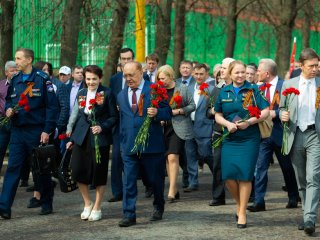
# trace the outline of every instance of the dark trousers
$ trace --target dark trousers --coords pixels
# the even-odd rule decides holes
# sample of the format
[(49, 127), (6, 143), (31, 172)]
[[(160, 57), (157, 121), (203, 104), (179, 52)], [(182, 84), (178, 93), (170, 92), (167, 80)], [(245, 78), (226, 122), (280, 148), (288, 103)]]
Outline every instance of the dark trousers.
[(165, 169), (165, 158), (164, 153), (151, 153), (153, 154), (129, 155), (122, 154), (122, 157), (124, 165), (123, 186), (123, 213), (125, 218), (136, 218), (136, 212), (137, 188), (137, 180), (139, 172), (139, 168), (142, 167), (146, 175), (148, 182), (151, 183), (154, 193), (154, 197), (153, 206), (155, 210), (164, 211), (164, 191)]
[(3, 162), (6, 152), (8, 145), (10, 141), (10, 125), (5, 125), (1, 127), (0, 128), (0, 173), (3, 165)]
[(120, 142), (119, 129), (119, 125), (116, 125), (114, 129), (113, 130), (113, 136), (112, 155), (111, 176), (111, 183), (112, 195), (115, 197), (121, 197), (122, 195), (123, 183), (122, 183), (123, 163), (120, 151)]
[[(214, 148), (213, 153), (213, 168), (212, 172), (213, 178), (213, 191), (212, 196), (213, 194), (213, 199), (220, 200), (225, 200), (225, 193), (224, 182), (222, 181), (221, 164), (221, 145), (218, 147)], [(219, 135), (215, 134), (213, 137), (213, 142), (218, 139), (221, 135)]]
[(288, 191), (288, 199), (297, 199), (299, 195), (298, 190), (297, 184), (293, 167), (291, 162), (290, 155), (285, 155), (287, 156), (281, 154), (281, 146), (277, 146), (272, 140), (271, 138), (267, 138), (261, 140), (259, 151), (259, 155), (256, 166), (255, 183), (254, 187), (255, 195), (255, 203), (260, 205), (264, 205), (264, 198), (266, 193), (268, 180), (268, 170), (271, 159), (274, 153), (275, 153), (282, 171), (284, 178)]
[[(20, 128), (12, 127), (11, 131), (10, 146), (10, 152), (7, 170), (5, 174), (4, 179), (3, 186), (0, 198), (0, 208), (2, 211), (11, 214), (11, 209), (17, 189), (19, 183), (21, 170), (24, 160), (28, 158), (32, 152), (33, 148), (38, 146), (42, 129), (37, 127), (28, 127)], [(52, 188), (51, 178), (47, 176), (40, 176), (41, 188), (40, 186), (41, 200), (44, 206), (50, 204), (49, 200), (51, 200), (52, 205), (52, 198), (51, 193), (48, 189)]]

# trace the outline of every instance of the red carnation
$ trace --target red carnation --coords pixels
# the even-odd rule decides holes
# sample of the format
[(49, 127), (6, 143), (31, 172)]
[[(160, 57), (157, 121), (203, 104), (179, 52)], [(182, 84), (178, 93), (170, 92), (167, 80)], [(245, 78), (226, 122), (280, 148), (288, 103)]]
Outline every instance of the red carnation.
[(209, 87), (209, 85), (208, 84), (204, 82), (205, 83), (203, 83), (199, 86), (199, 90), (202, 91), (203, 91)]
[(183, 99), (182, 98), (180, 95), (178, 95), (174, 97), (174, 101), (176, 104), (178, 108), (180, 107)]
[(249, 113), (251, 117), (256, 117), (258, 119), (260, 118), (261, 112), (259, 108), (255, 106), (249, 106), (248, 109)]
[(158, 85), (156, 84), (151, 84), (150, 87), (152, 89), (157, 89), (158, 87)]
[(159, 102), (161, 102), (163, 100), (161, 96), (157, 96), (156, 100)]
[(261, 91), (265, 91), (266, 90), (266, 86), (263, 85), (259, 87), (260, 92)]
[(30, 106), (29, 105), (25, 105), (24, 108), (25, 111), (28, 112), (30, 111)]
[(160, 87), (163, 87), (164, 85), (165, 84), (161, 81), (159, 81), (157, 82)]
[(80, 102), (80, 107), (85, 107), (86, 103), (86, 101), (84, 100)]
[(265, 86), (267, 89), (271, 87), (271, 84), (270, 83), (266, 83)]
[(63, 140), (67, 138), (67, 135), (65, 134), (60, 134), (58, 137), (59, 140)]
[(159, 108), (159, 104), (158, 104), (157, 100), (153, 100), (152, 99), (151, 104), (154, 106), (152, 107)]
[(95, 105), (97, 103), (96, 100), (97, 99), (90, 99), (89, 102), (90, 105)]

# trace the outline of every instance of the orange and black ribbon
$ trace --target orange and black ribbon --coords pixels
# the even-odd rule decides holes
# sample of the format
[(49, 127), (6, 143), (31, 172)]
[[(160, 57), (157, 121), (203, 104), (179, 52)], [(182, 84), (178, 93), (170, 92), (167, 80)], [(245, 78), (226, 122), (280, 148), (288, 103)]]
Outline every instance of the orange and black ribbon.
[(316, 98), (316, 102), (315, 105), (316, 109), (318, 109), (320, 104), (320, 87), (317, 87), (316, 93), (317, 92)]
[(28, 82), (27, 85), (27, 87), (23, 93), (25, 95), (29, 94), (29, 97), (32, 97), (33, 95), (32, 91), (32, 87), (33, 87), (35, 83), (33, 82)]
[(277, 104), (279, 107), (280, 101), (280, 96), (278, 90), (276, 90), (276, 91), (273, 98), (272, 102), (269, 108), (271, 110), (273, 110), (275, 104)]
[(144, 99), (144, 94), (141, 94), (138, 102), (138, 108), (139, 116), (142, 117), (143, 113)]

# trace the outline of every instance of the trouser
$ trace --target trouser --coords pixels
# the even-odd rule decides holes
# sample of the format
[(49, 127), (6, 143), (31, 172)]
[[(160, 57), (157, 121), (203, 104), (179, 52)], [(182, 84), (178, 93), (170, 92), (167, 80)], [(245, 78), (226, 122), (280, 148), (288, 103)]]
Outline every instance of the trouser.
[(302, 206), (304, 213), (304, 222), (310, 221), (314, 223), (316, 222), (318, 206), (320, 194), (320, 142), (315, 129), (307, 130), (303, 132), (298, 128), (295, 134), (294, 140), (290, 154), (292, 162), (296, 175), (300, 196), (302, 200)]
[(151, 154), (132, 155), (128, 155), (122, 154), (123, 161), (124, 165), (123, 186), (123, 213), (125, 218), (136, 218), (136, 213), (137, 187), (137, 180), (140, 166), (143, 168), (149, 183), (151, 183), (154, 193), (154, 197), (153, 206), (155, 210), (164, 211), (164, 203), (165, 205), (164, 196), (165, 167), (165, 157), (163, 153), (149, 153)]

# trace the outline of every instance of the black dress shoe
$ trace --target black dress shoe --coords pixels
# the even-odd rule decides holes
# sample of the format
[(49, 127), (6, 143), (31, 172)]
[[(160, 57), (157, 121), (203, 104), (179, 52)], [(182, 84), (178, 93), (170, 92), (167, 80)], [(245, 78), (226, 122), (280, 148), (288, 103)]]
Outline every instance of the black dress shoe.
[(298, 226), (298, 230), (304, 230), (304, 222), (301, 222)]
[(128, 219), (130, 218), (123, 218), (118, 224), (119, 227), (128, 227), (132, 226), (136, 224), (136, 219), (134, 218)]
[(184, 189), (184, 192), (188, 192), (186, 193), (196, 191), (199, 189), (196, 187), (188, 187)]
[(209, 206), (218, 206), (225, 205), (225, 203), (226, 205), (225, 200), (221, 200), (213, 199), (209, 204)]
[(151, 198), (154, 192), (153, 191), (152, 187), (146, 187), (145, 194), (145, 198)]
[(307, 235), (311, 236), (315, 231), (315, 224), (313, 222), (309, 221), (308, 221), (304, 223), (304, 231)]
[(237, 222), (237, 228), (242, 229), (246, 228), (247, 226), (246, 222), (245, 224), (238, 224)]
[(286, 208), (297, 208), (298, 206), (298, 201), (294, 199), (289, 199), (288, 204), (287, 203)]
[(113, 197), (109, 199), (108, 198), (108, 202), (115, 202), (122, 201), (122, 196), (117, 196), (119, 197)]
[(39, 214), (40, 215), (46, 215), (54, 213), (53, 212), (52, 208), (42, 208)]
[(262, 205), (254, 204), (252, 205), (247, 207), (247, 211), (248, 210), (252, 212), (257, 212), (266, 211), (265, 205)]
[(0, 209), (0, 217), (2, 217), (2, 218), (7, 220), (10, 219), (11, 219), (11, 213), (6, 212)]
[(157, 210), (155, 210), (152, 215), (150, 219), (150, 221), (157, 221), (162, 220), (163, 211)]
[(26, 192), (33, 192), (35, 190), (34, 186), (29, 186), (31, 187), (26, 188)]
[(27, 208), (36, 208), (41, 207), (41, 205), (40, 200), (39, 200), (34, 197), (32, 197), (29, 202), (27, 206)]
[(28, 187), (29, 185), (28, 184), (28, 180), (21, 180), (19, 187)]

